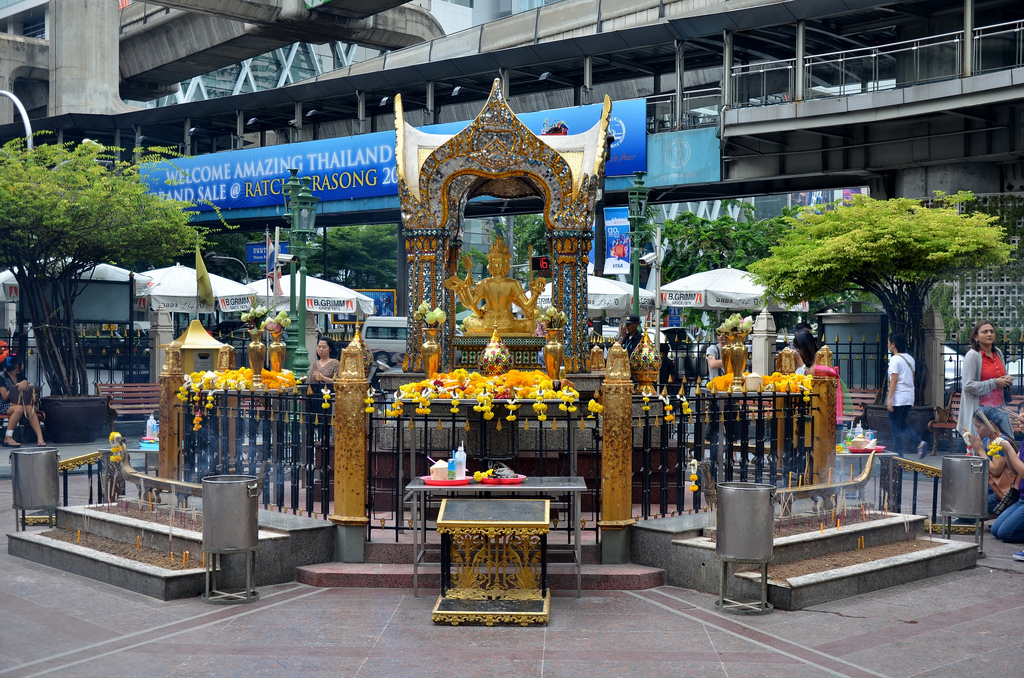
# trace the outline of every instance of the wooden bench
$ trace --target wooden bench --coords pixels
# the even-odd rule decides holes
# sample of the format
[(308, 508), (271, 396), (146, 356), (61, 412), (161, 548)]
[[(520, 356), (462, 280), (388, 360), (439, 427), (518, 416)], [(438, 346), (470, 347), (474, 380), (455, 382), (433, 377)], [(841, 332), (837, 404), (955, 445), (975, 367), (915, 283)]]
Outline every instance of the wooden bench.
[[(140, 416), (145, 419), (151, 414), (159, 410), (160, 404), (160, 385), (156, 383), (134, 383), (130, 384), (108, 383), (95, 383), (98, 394), (107, 398), (108, 406), (114, 411), (113, 419), (130, 416)], [(112, 428), (115, 421), (110, 421)]]
[[(842, 421), (843, 426), (850, 426), (855, 427), (862, 419), (864, 415), (866, 405), (881, 404), (881, 399), (882, 389), (848, 389), (843, 392), (844, 400), (844, 412)], [(853, 407), (846, 407), (847, 402)]]
[(960, 391), (954, 391), (945, 407), (934, 406), (935, 418), (928, 423), (928, 428), (933, 434), (932, 455), (936, 453), (940, 439), (946, 439), (950, 441), (950, 445), (952, 449), (952, 441), (958, 437), (957, 426), (961, 401), (961, 395)]

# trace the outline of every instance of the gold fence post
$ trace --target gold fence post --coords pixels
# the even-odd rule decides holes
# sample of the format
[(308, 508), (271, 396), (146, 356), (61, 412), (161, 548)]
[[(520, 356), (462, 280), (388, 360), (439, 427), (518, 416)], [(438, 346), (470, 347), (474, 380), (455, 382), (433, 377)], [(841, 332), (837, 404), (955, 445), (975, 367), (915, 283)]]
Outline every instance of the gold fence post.
[[(834, 467), (837, 429), (836, 413), (838, 378), (834, 376), (819, 375), (815, 372), (812, 382), (813, 401), (816, 405), (812, 413), (815, 433), (812, 444), (813, 478), (807, 478), (807, 484), (822, 484), (827, 482), (829, 477), (828, 471)], [(832, 352), (826, 344), (815, 355), (815, 366), (822, 366), (832, 368)]]
[(334, 449), (334, 513), (328, 518), (336, 526), (334, 559), (343, 562), (364, 562), (365, 527), (369, 520), (366, 509), (366, 491), (368, 466), (367, 431), (367, 419), (364, 400), (368, 387), (363, 365), (362, 351), (356, 346), (351, 344), (342, 351), (339, 370), (334, 382), (335, 396), (333, 421)]
[(635, 522), (632, 516), (631, 471), (633, 445), (632, 404), (633, 384), (631, 380), (628, 354), (617, 341), (609, 350), (606, 366), (606, 375), (602, 387), (604, 406), (602, 417), (603, 435), (601, 491), (601, 520), (597, 523), (602, 532), (601, 547), (602, 564), (628, 563), (630, 559), (629, 550), (629, 527)]
[(175, 340), (166, 345), (165, 360), (159, 376), (160, 392), (160, 417), (158, 473), (161, 478), (180, 480), (180, 452), (182, 436), (183, 417), (176, 416), (180, 404), (177, 398), (178, 391), (184, 382), (182, 369), (180, 344)]

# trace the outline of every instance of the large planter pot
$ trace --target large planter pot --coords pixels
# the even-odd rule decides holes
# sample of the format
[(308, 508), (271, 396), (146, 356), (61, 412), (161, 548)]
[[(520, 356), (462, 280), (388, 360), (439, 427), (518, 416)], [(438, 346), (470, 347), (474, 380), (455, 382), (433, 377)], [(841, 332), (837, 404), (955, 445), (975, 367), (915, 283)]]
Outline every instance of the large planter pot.
[(56, 444), (91, 443), (100, 438), (106, 422), (107, 406), (105, 398), (98, 396), (86, 396), (82, 397), (45, 397), (41, 399), (41, 409), (45, 416), (46, 435), (47, 440)]

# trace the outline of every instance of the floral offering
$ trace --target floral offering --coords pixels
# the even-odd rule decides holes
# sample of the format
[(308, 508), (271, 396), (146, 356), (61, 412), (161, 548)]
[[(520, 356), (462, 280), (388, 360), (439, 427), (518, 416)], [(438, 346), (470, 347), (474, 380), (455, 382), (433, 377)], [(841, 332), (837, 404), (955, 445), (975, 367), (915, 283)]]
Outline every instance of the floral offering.
[(413, 315), (415, 320), (423, 320), (428, 326), (435, 327), (445, 322), (448, 314), (439, 307), (435, 307), (432, 311), (426, 302), (422, 302)]
[[(195, 409), (193, 421), (193, 431), (202, 429), (204, 411), (213, 410), (215, 405), (214, 391), (244, 391), (253, 389), (253, 371), (249, 368), (240, 368), (232, 370), (199, 372), (184, 375), (184, 381), (176, 397), (183, 403), (191, 402)], [(286, 369), (279, 372), (262, 369), (261, 374), (263, 388), (270, 390), (284, 390), (296, 387), (296, 379), (294, 373)]]
[(717, 334), (749, 334), (753, 328), (753, 320), (750, 316), (744, 317), (737, 313), (734, 313), (728, 318), (717, 329)]
[(543, 310), (538, 320), (543, 323), (547, 329), (563, 329), (567, 321), (567, 315), (562, 311), (552, 306), (550, 306)]
[[(288, 312), (282, 309), (278, 312), (276, 316), (270, 317), (265, 317), (261, 322), (259, 326), (261, 330), (267, 330), (273, 333), (277, 333), (281, 332), (290, 325), (292, 321), (288, 316)], [(243, 321), (245, 319), (243, 313)]]
[(449, 373), (439, 373), (434, 378), (404, 385), (397, 391), (395, 408), (385, 412), (385, 416), (398, 416), (404, 411), (401, 406), (403, 400), (417, 403), (415, 413), (423, 415), (430, 414), (431, 400), (450, 400), (451, 411), (457, 412), (461, 400), (474, 401), (473, 410), (482, 413), (485, 420), (494, 418), (493, 406), (496, 399), (509, 401), (504, 405), (509, 413), (505, 418), (509, 421), (514, 421), (522, 400), (534, 401), (532, 406), (540, 421), (547, 419), (548, 400), (558, 400), (560, 411), (576, 412), (579, 393), (567, 384), (559, 390), (554, 390), (554, 383), (547, 374), (538, 370), (527, 371), (513, 370), (501, 375), (487, 377), (477, 372), (471, 373), (464, 369), (457, 369)]
[(240, 317), (242, 321), (248, 323), (250, 329), (254, 329), (261, 328), (262, 324), (269, 315), (269, 310), (263, 305), (251, 306), (248, 311), (242, 312)]

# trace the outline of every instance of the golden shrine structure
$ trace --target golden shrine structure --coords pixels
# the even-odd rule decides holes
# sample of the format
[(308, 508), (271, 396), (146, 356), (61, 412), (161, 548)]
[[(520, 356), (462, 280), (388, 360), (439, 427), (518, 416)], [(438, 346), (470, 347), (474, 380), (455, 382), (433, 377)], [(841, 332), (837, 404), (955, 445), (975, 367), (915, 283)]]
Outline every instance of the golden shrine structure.
[[(528, 129), (507, 105), (497, 78), (482, 111), (466, 128), (454, 135), (432, 134), (418, 130), (405, 121), (400, 94), (395, 99), (397, 138), (396, 161), (411, 290), (408, 315), (423, 302), (447, 311), (446, 325), (440, 333), (442, 371), (455, 366), (455, 304), (459, 298), (475, 312), (465, 329), (488, 335), (496, 326), (501, 336), (530, 333), (535, 325), (536, 288), (528, 298), (518, 283), (509, 278), (498, 243), (496, 267), (489, 272), (495, 282), (474, 284), (470, 277), (460, 280), (457, 274), (465, 205), (481, 195), (502, 199), (537, 197), (543, 199), (543, 214), (554, 271), (552, 305), (566, 312), (564, 364), (568, 373), (589, 372), (586, 276), (597, 190), (603, 177), (611, 101), (606, 96), (600, 122), (581, 134), (540, 138)], [(424, 371), (420, 351), (424, 341), (423, 322), (411, 322), (403, 368), (408, 372)], [(515, 319), (505, 302), (517, 303), (527, 317)], [(477, 308), (481, 300), (489, 305), (485, 310)]]

